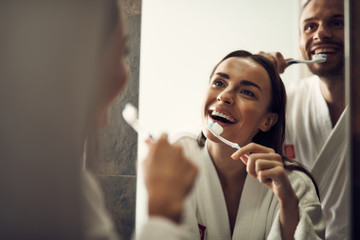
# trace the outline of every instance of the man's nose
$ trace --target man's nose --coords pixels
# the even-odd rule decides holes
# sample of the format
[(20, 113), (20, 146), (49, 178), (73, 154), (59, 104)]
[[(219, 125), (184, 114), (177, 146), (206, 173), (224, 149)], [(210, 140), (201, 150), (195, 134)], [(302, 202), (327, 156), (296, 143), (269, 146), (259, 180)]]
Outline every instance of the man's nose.
[(332, 36), (331, 32), (329, 28), (322, 24), (320, 24), (317, 30), (314, 35), (314, 40), (319, 41), (323, 41), (323, 40), (331, 38)]

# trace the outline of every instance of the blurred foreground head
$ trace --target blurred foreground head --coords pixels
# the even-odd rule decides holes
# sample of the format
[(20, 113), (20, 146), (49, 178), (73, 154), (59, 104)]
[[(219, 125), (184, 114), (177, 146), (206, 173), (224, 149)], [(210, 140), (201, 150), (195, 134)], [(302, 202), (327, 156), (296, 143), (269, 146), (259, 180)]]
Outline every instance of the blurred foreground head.
[(1, 111), (0, 124), (0, 157), (2, 165), (0, 169), (0, 189), (2, 197), (0, 209), (0, 239), (83, 239), (82, 227), (83, 223), (81, 207), (83, 199), (80, 193), (80, 173), (84, 141), (93, 128), (106, 123), (108, 107), (127, 81), (127, 72), (123, 59), (125, 45), (119, 7), (116, 0), (58, 1), (14, 1), (1, 2), (0, 13), (0, 107)]

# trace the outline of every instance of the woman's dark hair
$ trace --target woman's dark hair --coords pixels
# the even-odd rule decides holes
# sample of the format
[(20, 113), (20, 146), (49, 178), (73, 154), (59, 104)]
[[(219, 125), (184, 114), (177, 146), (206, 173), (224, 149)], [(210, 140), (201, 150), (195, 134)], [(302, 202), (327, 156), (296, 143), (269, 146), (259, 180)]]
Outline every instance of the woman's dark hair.
[[(282, 159), (285, 169), (290, 170), (298, 170), (303, 172), (311, 178), (315, 186), (318, 197), (319, 193), (317, 185), (313, 177), (307, 169), (299, 163), (293, 160), (286, 158), (283, 153), (283, 144), (285, 137), (286, 94), (285, 87), (282, 80), (276, 70), (272, 62), (263, 56), (258, 54), (253, 54), (247, 51), (242, 50), (238, 50), (230, 53), (223, 58), (214, 68), (210, 76), (210, 79), (219, 65), (225, 60), (232, 57), (245, 58), (249, 58), (263, 67), (267, 72), (271, 81), (272, 96), (271, 101), (268, 107), (269, 112), (276, 113), (278, 116), (278, 120), (270, 130), (266, 132), (260, 131), (253, 137), (252, 142), (271, 148), (282, 157)], [(199, 146), (204, 146), (206, 138), (202, 132), (201, 133), (198, 138), (198, 142)]]

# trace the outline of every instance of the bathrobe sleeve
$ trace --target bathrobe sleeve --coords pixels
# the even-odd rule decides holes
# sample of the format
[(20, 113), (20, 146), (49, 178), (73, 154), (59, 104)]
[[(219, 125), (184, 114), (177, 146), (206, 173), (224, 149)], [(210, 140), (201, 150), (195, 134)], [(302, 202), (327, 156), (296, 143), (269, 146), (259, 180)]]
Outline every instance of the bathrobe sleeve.
[(160, 217), (150, 217), (148, 221), (144, 226), (141, 232), (137, 238), (137, 240), (154, 240), (163, 239), (184, 240), (191, 239), (188, 233), (189, 232), (184, 231), (183, 225), (179, 225), (167, 219)]
[(84, 196), (84, 202), (83, 206), (84, 216), (84, 235), (85, 239), (99, 239), (116, 240), (120, 240), (114, 226), (113, 221), (105, 206), (105, 202), (102, 190), (94, 175), (87, 170), (83, 170), (81, 175), (82, 179), (82, 189)]
[[(196, 214), (196, 208), (194, 203), (194, 199), (190, 197), (194, 191), (192, 191), (189, 195), (184, 202), (184, 206), (183, 210), (181, 223), (179, 224), (174, 223), (174, 222), (163, 217), (149, 217), (147, 222), (143, 226), (139, 233), (136, 237), (136, 240), (157, 240), (161, 239), (178, 240), (196, 240), (200, 239), (199, 229)], [(188, 141), (188, 138), (193, 139), (194, 137), (193, 135), (184, 133), (179, 133), (179, 135), (171, 136), (170, 141), (174, 144), (178, 144), (179, 139), (183, 137)], [(190, 149), (194, 150), (192, 144), (188, 145), (185, 145), (186, 150)], [(184, 143), (188, 143), (187, 141)]]
[[(313, 183), (309, 177), (304, 173), (297, 171), (291, 171), (288, 176), (295, 191), (299, 199), (299, 222), (296, 229), (294, 237), (297, 240), (321, 239), (325, 239), (325, 222), (320, 202), (317, 196), (315, 188)], [(279, 217), (280, 215), (280, 210), (278, 210), (269, 233), (267, 239), (281, 239), (281, 234)]]
[[(119, 240), (121, 239), (116, 232), (112, 219), (106, 208), (101, 188), (93, 175), (85, 169), (82, 176), (85, 199), (84, 211), (85, 215), (85, 239), (96, 239)], [(177, 224), (163, 217), (150, 217), (139, 233), (139, 236), (136, 236), (136, 239), (141, 240), (152, 240), (167, 239), (180, 240), (199, 239), (199, 237), (192, 238), (195, 235), (188, 235), (190, 234), (184, 223), (180, 224)], [(135, 240), (135, 236), (132, 238)]]

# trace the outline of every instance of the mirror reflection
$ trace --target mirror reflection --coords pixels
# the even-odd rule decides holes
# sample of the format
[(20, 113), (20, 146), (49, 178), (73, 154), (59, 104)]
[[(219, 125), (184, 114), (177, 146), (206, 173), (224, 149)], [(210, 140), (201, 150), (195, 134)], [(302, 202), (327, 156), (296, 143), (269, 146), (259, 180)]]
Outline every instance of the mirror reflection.
[[(278, 1), (274, 2), (264, 1), (231, 1), (225, 5), (219, 1), (199, 1), (195, 3), (188, 1), (144, 1), (142, 8), (140, 95), (139, 103), (141, 122), (156, 135), (166, 131), (172, 135), (183, 131), (197, 135), (204, 127), (201, 122), (202, 104), (213, 68), (225, 55), (234, 50), (244, 49), (254, 53), (263, 52), (280, 52), (284, 58), (311, 59), (314, 54), (325, 53), (328, 60), (322, 65), (314, 63), (311, 73), (305, 65), (288, 66), (280, 77), (288, 87), (306, 77), (316, 75), (315, 86), (310, 86), (310, 90), (301, 90), (303, 95), (299, 95), (289, 104), (298, 104), (299, 108), (292, 111), (288, 121), (286, 145), (284, 154), (301, 162), (310, 169), (320, 189), (321, 200), (326, 207), (325, 218), (331, 230), (327, 231), (327, 239), (347, 238), (348, 209), (344, 205), (348, 200), (348, 190), (349, 178), (347, 172), (347, 141), (341, 141), (341, 151), (337, 151), (338, 139), (346, 139), (345, 128), (346, 116), (344, 90), (344, 25), (343, 1), (312, 0), (300, 15), (303, 1)], [(138, 174), (137, 197), (137, 229), (141, 228), (146, 219), (146, 194), (141, 178), (141, 170)], [(147, 150), (139, 141), (139, 160)], [(309, 111), (304, 115), (298, 115), (302, 107)], [(330, 163), (334, 164), (330, 171), (323, 171)], [(307, 95), (317, 97), (306, 102)], [(336, 64), (338, 68), (335, 72), (331, 72)], [(302, 151), (311, 155), (302, 155)], [(306, 159), (304, 163), (299, 157)], [(335, 223), (330, 219), (338, 219)], [(310, 34), (308, 29), (314, 29)], [(333, 191), (339, 193), (332, 195)]]

